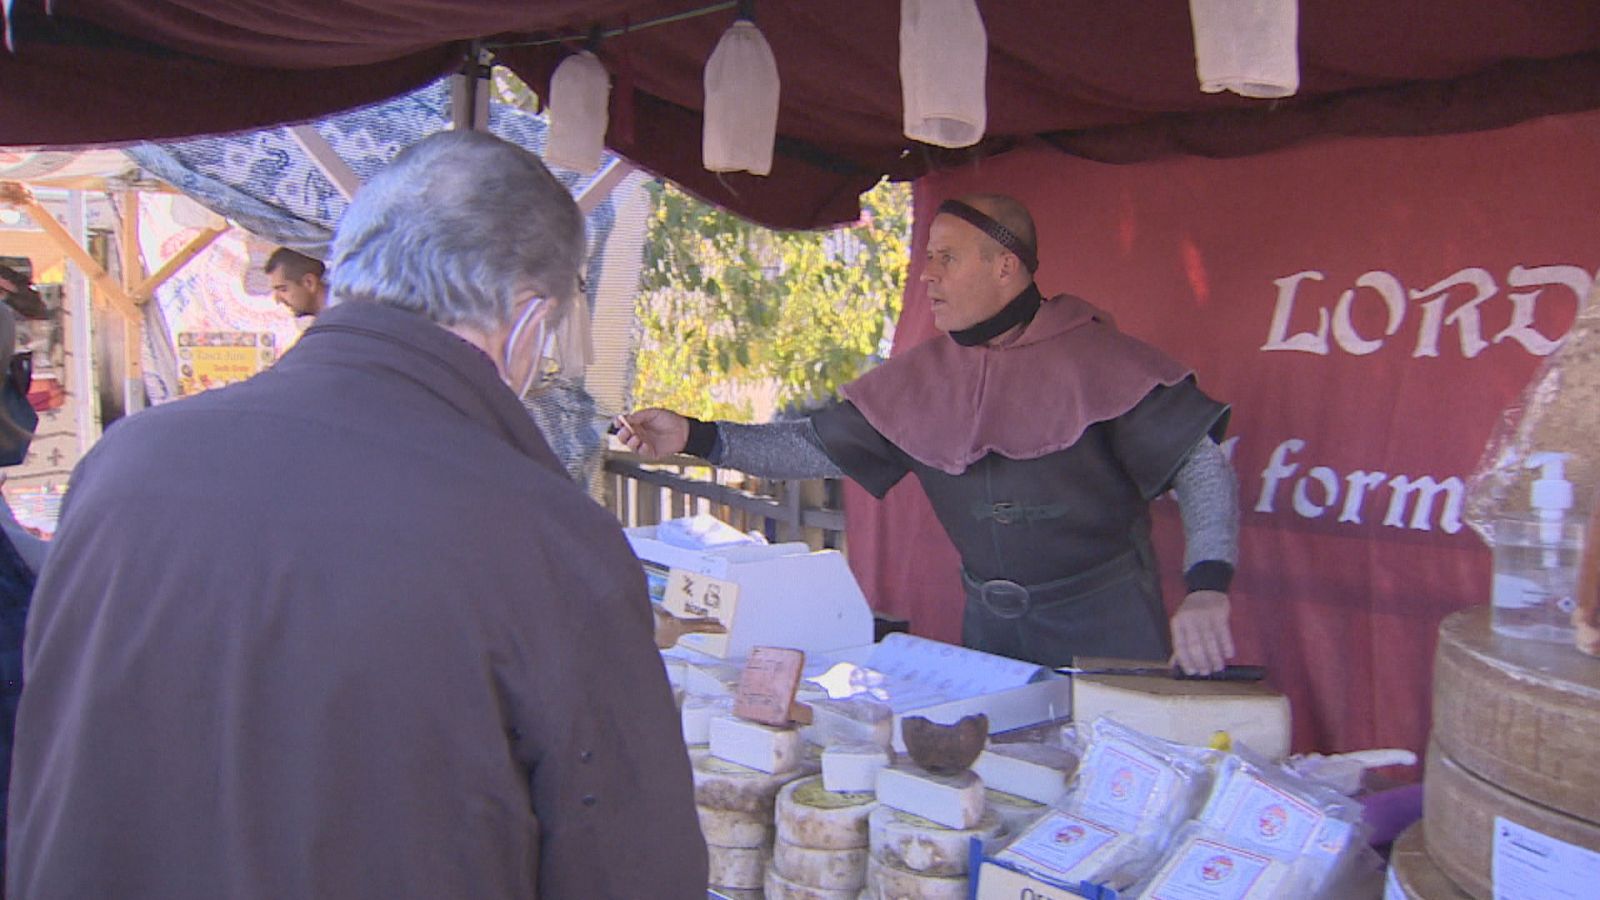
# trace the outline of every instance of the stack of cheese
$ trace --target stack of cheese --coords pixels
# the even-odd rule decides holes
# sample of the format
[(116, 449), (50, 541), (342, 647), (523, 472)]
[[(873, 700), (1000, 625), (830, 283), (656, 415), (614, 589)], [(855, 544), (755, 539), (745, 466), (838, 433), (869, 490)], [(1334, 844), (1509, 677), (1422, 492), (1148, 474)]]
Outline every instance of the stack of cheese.
[(765, 900), (854, 900), (865, 885), (868, 850), (868, 817), (877, 805), (872, 792), (832, 792), (825, 787), (822, 776), (793, 781), (779, 792), (776, 807), (777, 833), (772, 863), (765, 877)]
[(983, 780), (970, 770), (954, 776), (934, 776), (906, 765), (885, 768), (878, 773), (876, 788), (879, 806), (869, 817), (869, 850), (866, 895), (874, 900), (965, 900), (968, 896), (969, 855), (971, 838), (989, 840), (999, 835), (1001, 827), (998, 817), (988, 807)]
[(1078, 764), (1077, 756), (1062, 748), (1041, 743), (1002, 743), (992, 745), (981, 753), (971, 768), (985, 784), (987, 806), (998, 816), (1005, 834), (1020, 833), (1045, 813), (1049, 805), (1058, 801), (1067, 793), (1069, 781)]
[(1427, 854), (1424, 823), (1416, 823), (1405, 831), (1395, 842), (1390, 855), (1388, 877), (1384, 896), (1386, 900), (1470, 900), (1469, 895), (1463, 892), (1444, 874)]
[[(1490, 627), (1490, 608), (1480, 607), (1453, 614), (1442, 623), (1435, 665), (1432, 743), (1429, 749), (1424, 787), (1426, 856), (1465, 893), (1481, 900), (1504, 894), (1509, 885), (1495, 885), (1497, 842), (1576, 845), (1575, 856), (1600, 851), (1600, 662), (1564, 644), (1527, 641), (1495, 635)], [(1502, 845), (1501, 852), (1514, 857), (1518, 847)]]
[(773, 850), (773, 825), (777, 794), (786, 784), (815, 772), (815, 764), (806, 757), (798, 732), (790, 728), (775, 728), (729, 716), (716, 716), (708, 722), (708, 752), (693, 754), (696, 805), (709, 852), (709, 887), (729, 897), (759, 899)]

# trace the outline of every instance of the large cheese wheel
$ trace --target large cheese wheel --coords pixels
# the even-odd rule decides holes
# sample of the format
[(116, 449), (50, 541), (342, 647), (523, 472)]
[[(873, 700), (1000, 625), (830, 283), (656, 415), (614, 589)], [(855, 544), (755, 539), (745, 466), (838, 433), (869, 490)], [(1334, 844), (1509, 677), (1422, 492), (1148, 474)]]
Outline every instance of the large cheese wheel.
[(758, 771), (708, 755), (695, 755), (693, 759), (693, 774), (696, 804), (703, 807), (756, 814), (769, 820), (773, 816), (776, 796), (783, 785), (806, 773), (798, 772), (771, 774)]
[[(1282, 759), (1290, 752), (1291, 712), (1289, 699), (1259, 683), (1178, 679), (1152, 676), (1073, 676), (1073, 720), (1087, 725), (1102, 715), (1144, 733), (1185, 744), (1208, 746), (1217, 732), (1227, 732), (1233, 740), (1270, 759)], [(1116, 660), (1080, 659), (1075, 664), (1087, 668), (1124, 663)]]
[(763, 885), (763, 879), (771, 857), (770, 849), (762, 848), (731, 848), (708, 846), (709, 867), (708, 880), (711, 885), (744, 889), (760, 889)]
[(866, 847), (846, 849), (816, 849), (797, 846), (781, 839), (775, 842), (772, 868), (786, 879), (804, 885), (833, 890), (859, 891), (865, 882), (865, 869), (868, 852)]
[(905, 870), (873, 858), (868, 861), (867, 880), (878, 900), (968, 900), (969, 880), (965, 875), (957, 877), (936, 877)]
[[(1426, 853), (1423, 822), (1419, 822), (1407, 829), (1394, 843), (1390, 857), (1388, 879), (1391, 895), (1386, 895), (1386, 900), (1470, 900), (1469, 896), (1458, 887), (1443, 873)], [(1390, 896), (1397, 890), (1399, 897)]]
[(971, 838), (992, 839), (1000, 833), (1000, 821), (993, 811), (986, 810), (978, 825), (971, 829), (949, 829), (925, 819), (880, 805), (869, 817), (870, 849), (873, 857), (895, 867), (915, 873), (943, 877), (961, 876), (967, 874)]
[(868, 846), (868, 816), (877, 805), (873, 793), (832, 793), (823, 788), (820, 775), (793, 781), (780, 790), (776, 803), (777, 834), (783, 840), (800, 847), (823, 849), (851, 849)]
[(753, 848), (767, 846), (772, 843), (774, 832), (771, 820), (758, 814), (696, 806), (704, 841), (709, 845), (736, 848)]
[(1570, 646), (1506, 638), (1492, 633), (1489, 606), (1452, 614), (1442, 623), (1435, 665), (1432, 737), (1451, 759), (1474, 774), (1521, 797), (1592, 822), (1600, 822), (1600, 664)]
[(784, 877), (774, 868), (769, 868), (765, 880), (765, 900), (858, 900), (859, 888), (841, 889), (833, 889), (811, 886)]
[(1600, 853), (1600, 824), (1586, 822), (1518, 796), (1483, 780), (1464, 769), (1434, 744), (1429, 749), (1424, 785), (1425, 839), (1428, 855), (1449, 878), (1477, 900), (1493, 900), (1491, 887), (1495, 818), (1501, 817), (1550, 837)]

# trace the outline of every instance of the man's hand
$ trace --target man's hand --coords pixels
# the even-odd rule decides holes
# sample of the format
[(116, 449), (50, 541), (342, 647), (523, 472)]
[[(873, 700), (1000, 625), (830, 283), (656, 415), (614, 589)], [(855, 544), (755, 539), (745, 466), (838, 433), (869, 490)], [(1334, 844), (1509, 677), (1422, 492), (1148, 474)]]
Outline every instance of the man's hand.
[(616, 422), (618, 439), (631, 450), (653, 460), (662, 458), (683, 451), (689, 436), (689, 422), (682, 416), (669, 410), (658, 408), (648, 408), (617, 417)]
[(1226, 594), (1218, 591), (1202, 590), (1189, 593), (1171, 619), (1172, 644), (1174, 648), (1173, 663), (1187, 674), (1196, 675), (1210, 674), (1222, 670), (1235, 653), (1229, 622), (1230, 603)]

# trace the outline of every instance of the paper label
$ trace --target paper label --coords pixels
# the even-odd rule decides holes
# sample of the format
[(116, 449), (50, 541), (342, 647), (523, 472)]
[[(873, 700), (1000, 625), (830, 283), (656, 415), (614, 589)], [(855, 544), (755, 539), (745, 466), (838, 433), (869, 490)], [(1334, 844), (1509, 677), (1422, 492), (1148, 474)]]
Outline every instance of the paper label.
[(888, 705), (898, 713), (1024, 686), (1048, 674), (1049, 670), (1041, 666), (901, 633), (893, 633), (886, 636), (873, 650), (866, 664), (868, 668), (885, 676), (879, 686), (886, 692)]
[(1600, 854), (1547, 835), (1497, 815), (1492, 852), (1492, 887), (1495, 900), (1563, 900), (1593, 897), (1600, 880)]
[(1233, 813), (1223, 827), (1223, 833), (1229, 841), (1285, 859), (1300, 855), (1324, 821), (1326, 815), (1299, 798), (1255, 777), (1239, 776), (1233, 782), (1241, 794)]
[(757, 647), (751, 651), (736, 688), (733, 710), (734, 715), (752, 721), (777, 727), (787, 726), (805, 659), (803, 651), (785, 648)]
[(1272, 862), (1269, 858), (1213, 841), (1197, 839), (1188, 844), (1177, 861), (1167, 867), (1165, 875), (1158, 878), (1144, 896), (1152, 900), (1242, 900), (1259, 887), (1265, 889), (1264, 879)]
[(1052, 813), (1030, 827), (1024, 835), (999, 854), (997, 858), (1015, 860), (1031, 867), (1040, 867), (1068, 880), (1092, 879), (1092, 875), (1078, 875), (1073, 872), (1088, 858), (1119, 836), (1118, 831), (1084, 818), (1060, 811)]
[(1133, 830), (1150, 811), (1151, 804), (1162, 802), (1169, 792), (1160, 790), (1170, 778), (1170, 772), (1120, 748), (1116, 743), (1106, 743), (1086, 761), (1084, 771), (1089, 775), (1081, 797), (1080, 808), (1097, 818), (1127, 830)]
[(669, 572), (667, 586), (662, 602), (664, 608), (680, 618), (716, 618), (728, 630), (726, 634), (689, 634), (680, 639), (680, 643), (718, 657), (726, 657), (734, 626), (734, 616), (737, 605), (739, 590), (737, 583), (673, 567)]

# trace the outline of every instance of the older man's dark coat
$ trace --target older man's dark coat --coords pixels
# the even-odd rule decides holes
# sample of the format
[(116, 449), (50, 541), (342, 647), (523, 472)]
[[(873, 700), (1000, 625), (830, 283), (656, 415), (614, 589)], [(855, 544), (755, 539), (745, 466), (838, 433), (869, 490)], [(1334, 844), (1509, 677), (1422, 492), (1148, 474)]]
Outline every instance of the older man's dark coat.
[(80, 465), (30, 619), (12, 795), (8, 882), (13, 898), (89, 898), (666, 898), (704, 897), (707, 865), (680, 728), (653, 634), (642, 574), (614, 521), (569, 481), (530, 420), (482, 352), (417, 315), (362, 303), (330, 310), (274, 368), (248, 382), (135, 415), (114, 427)]

